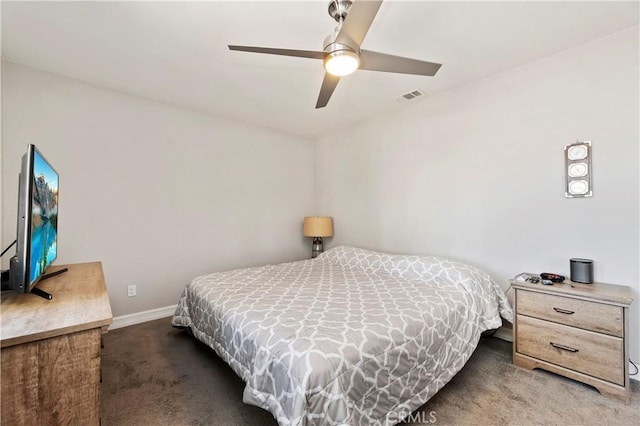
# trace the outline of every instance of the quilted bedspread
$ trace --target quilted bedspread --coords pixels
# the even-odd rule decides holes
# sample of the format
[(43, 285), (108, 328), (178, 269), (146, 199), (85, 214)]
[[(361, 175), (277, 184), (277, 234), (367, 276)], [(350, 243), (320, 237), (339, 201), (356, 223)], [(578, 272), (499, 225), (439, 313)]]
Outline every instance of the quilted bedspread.
[(215, 350), (245, 382), (244, 402), (269, 410), (281, 425), (389, 425), (397, 423), (428, 400), (462, 368), (476, 347), (482, 332), (502, 326), (500, 316), (512, 322), (512, 311), (502, 289), (483, 271), (472, 266), (439, 257), (393, 255), (343, 246), (334, 248), (311, 260), (215, 273), (198, 277), (183, 290), (172, 323), (176, 327), (189, 327), (197, 338)]

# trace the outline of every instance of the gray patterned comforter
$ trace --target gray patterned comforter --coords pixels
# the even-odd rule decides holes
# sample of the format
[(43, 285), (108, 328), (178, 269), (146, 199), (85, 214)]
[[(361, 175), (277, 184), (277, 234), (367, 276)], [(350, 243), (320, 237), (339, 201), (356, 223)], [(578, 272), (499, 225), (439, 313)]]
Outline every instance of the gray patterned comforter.
[(462, 368), (476, 347), (481, 333), (501, 326), (500, 316), (512, 322), (512, 310), (500, 287), (484, 272), (474, 267), (439, 257), (392, 255), (344, 246), (330, 249), (315, 259), (204, 275), (196, 278), (183, 290), (172, 322), (175, 326), (190, 327), (196, 337), (215, 350), (245, 382), (244, 402), (269, 410), (281, 425), (393, 425), (426, 402)]

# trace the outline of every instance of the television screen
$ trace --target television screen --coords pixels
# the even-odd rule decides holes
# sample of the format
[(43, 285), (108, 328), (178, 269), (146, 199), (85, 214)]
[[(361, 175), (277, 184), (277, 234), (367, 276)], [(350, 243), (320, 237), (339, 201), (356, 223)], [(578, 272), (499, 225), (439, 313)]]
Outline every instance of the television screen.
[(51, 295), (35, 287), (41, 278), (64, 272), (65, 268), (48, 275), (44, 275), (46, 270), (57, 257), (59, 177), (55, 170), (46, 159), (33, 144), (29, 144), (26, 152), (22, 158), (21, 168), (18, 185), (18, 207), (16, 241), (16, 255), (11, 258), (8, 278), (3, 274), (2, 289), (12, 289), (19, 292), (33, 292), (50, 300)]
[(57, 229), (58, 207), (58, 175), (38, 151), (34, 149), (33, 158), (33, 178), (31, 196), (30, 246), (29, 261), (29, 285), (33, 284), (44, 272), (45, 270), (57, 257)]

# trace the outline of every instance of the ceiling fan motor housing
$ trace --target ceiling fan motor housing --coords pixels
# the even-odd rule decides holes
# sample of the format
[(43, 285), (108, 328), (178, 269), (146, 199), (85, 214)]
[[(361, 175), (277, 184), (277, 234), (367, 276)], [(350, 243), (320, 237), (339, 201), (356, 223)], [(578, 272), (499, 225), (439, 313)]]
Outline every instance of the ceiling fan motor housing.
[(323, 51), (328, 53), (343, 50), (345, 50), (353, 52), (358, 53), (359, 50), (348, 45), (340, 43), (335, 42), (337, 31), (327, 37), (324, 41), (323, 46)]
[(359, 46), (354, 42), (351, 44), (345, 44), (345, 41), (351, 40), (343, 35), (341, 42), (343, 43), (336, 43), (336, 40), (340, 32), (344, 20), (352, 4), (352, 0), (337, 0), (329, 2), (329, 13), (339, 24), (330, 35), (326, 37), (323, 43), (323, 51), (329, 53), (341, 51), (349, 51), (358, 54), (359, 52)]

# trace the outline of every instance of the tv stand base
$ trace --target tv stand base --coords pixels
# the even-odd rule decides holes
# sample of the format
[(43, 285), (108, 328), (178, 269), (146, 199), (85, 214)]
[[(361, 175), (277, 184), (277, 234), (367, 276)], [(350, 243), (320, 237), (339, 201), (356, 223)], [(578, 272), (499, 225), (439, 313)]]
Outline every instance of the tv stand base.
[[(48, 300), (52, 300), (53, 296), (51, 294), (36, 287), (31, 288), (31, 293), (44, 298)], [(68, 268), (63, 268), (59, 270), (48, 274), (43, 275), (40, 279), (40, 281), (48, 279), (68, 271)]]
[(47, 274), (43, 275), (40, 279), (40, 281), (45, 280), (49, 278), (51, 278), (55, 276), (63, 273), (68, 271), (68, 268), (65, 267), (57, 271)]
[[(1, 272), (1, 290), (4, 291), (13, 290), (11, 285), (10, 274), (10, 270), (6, 270)], [(49, 293), (42, 290), (36, 287), (31, 289), (31, 293), (44, 298), (48, 300), (52, 300), (53, 296)], [(63, 268), (59, 270), (48, 274), (43, 275), (40, 279), (40, 281), (50, 278), (68, 271), (68, 268)]]
[(36, 295), (48, 300), (52, 300), (53, 297), (52, 294), (51, 294), (36, 287), (33, 287), (31, 291), (32, 294)]

